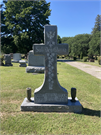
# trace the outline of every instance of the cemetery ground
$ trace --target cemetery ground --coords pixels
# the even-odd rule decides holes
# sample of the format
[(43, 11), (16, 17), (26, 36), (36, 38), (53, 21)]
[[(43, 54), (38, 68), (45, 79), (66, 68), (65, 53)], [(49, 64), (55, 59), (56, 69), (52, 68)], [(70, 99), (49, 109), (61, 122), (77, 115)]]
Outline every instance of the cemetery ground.
[(19, 67), (19, 63), (13, 63), (12, 67), (8, 67), (0, 66), (0, 101), (1, 105), (0, 109), (0, 115), (1, 119), (0, 126), (0, 134), (13, 135), (19, 134), (20, 135), (24, 135), (45, 134), (66, 134), (73, 135), (71, 134), (90, 135), (99, 135), (101, 134), (100, 115), (100, 93), (101, 95), (100, 90), (101, 86), (100, 79), (98, 79), (82, 71), (63, 62), (58, 62), (57, 65), (57, 74), (59, 82), (63, 87), (67, 89), (68, 93), (68, 97), (71, 97), (70, 93), (71, 87), (75, 87), (77, 90), (77, 97), (82, 105), (83, 106), (83, 110), (81, 114), (73, 113), (62, 113), (52, 112), (48, 113), (38, 112), (21, 112), (20, 109), (21, 104), (26, 96), (26, 88), (31, 87), (32, 91), (32, 97), (35, 95), (33, 95), (35, 88), (39, 87), (43, 82), (44, 76), (44, 74), (40, 74), (26, 73), (25, 71), (25, 67)]

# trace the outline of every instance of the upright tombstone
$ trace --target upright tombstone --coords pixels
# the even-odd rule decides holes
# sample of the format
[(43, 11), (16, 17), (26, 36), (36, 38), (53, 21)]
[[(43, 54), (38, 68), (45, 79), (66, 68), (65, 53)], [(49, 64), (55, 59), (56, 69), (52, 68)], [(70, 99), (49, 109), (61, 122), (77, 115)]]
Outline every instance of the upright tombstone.
[(5, 61), (5, 65), (3, 66), (13, 66), (11, 63), (11, 55), (9, 54), (5, 54), (4, 57)]
[(71, 102), (71, 98), (68, 98), (68, 94), (67, 90), (60, 85), (58, 81), (57, 74), (57, 55), (63, 55), (68, 54), (69, 48), (68, 49), (68, 44), (57, 44), (57, 26), (51, 25), (45, 25), (44, 34), (44, 44), (34, 44), (33, 47), (34, 55), (44, 55), (45, 57), (45, 70), (44, 81), (42, 85), (34, 91), (34, 98), (32, 98), (29, 100), (26, 99), (28, 98), (25, 98), (21, 106), (21, 110), (24, 111), (37, 111), (56, 112), (81, 112), (82, 110), (81, 104), (79, 102), (77, 98), (76, 99), (77, 103)]
[(15, 53), (13, 54), (13, 58), (12, 62), (19, 63), (19, 60), (21, 60), (21, 54), (19, 53)]
[(30, 52), (29, 50), (28, 59), (28, 66), (26, 68), (26, 72), (29, 73), (44, 73), (44, 69), (46, 68), (44, 68), (45, 62), (45, 57), (43, 56), (35, 56), (33, 52), (33, 50), (31, 50)]

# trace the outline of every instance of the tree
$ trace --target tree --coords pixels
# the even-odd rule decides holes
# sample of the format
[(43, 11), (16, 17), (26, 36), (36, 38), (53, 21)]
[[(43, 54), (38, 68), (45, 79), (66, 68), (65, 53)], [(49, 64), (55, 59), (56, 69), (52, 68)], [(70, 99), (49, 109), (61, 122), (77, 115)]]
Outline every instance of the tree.
[[(48, 3), (44, 0), (43, 1), (39, 0), (40, 1), (9, 1), (6, 3), (5, 4), (6, 10), (3, 12), (4, 14), (5, 19), (4, 20), (8, 30), (10, 31), (9, 35), (12, 39), (12, 43), (11, 47), (13, 51), (15, 51), (14, 47), (15, 49), (16, 47), (16, 52), (24, 53), (28, 53), (27, 52), (32, 49), (32, 45), (35, 43), (40, 43), (44, 41), (43, 33), (44, 27), (45, 24), (49, 24), (48, 16), (50, 15), (51, 10), (49, 10), (50, 3)], [(3, 47), (5, 43), (3, 43), (2, 45)], [(14, 46), (13, 44), (14, 42)]]
[(100, 38), (101, 32), (99, 31), (95, 31), (97, 32), (93, 34), (90, 42), (89, 43), (89, 47), (88, 54), (92, 59), (94, 55), (96, 56), (100, 55)]
[(97, 15), (96, 19), (95, 20), (95, 24), (93, 29), (91, 33), (92, 33), (92, 35), (96, 33), (98, 31), (100, 31), (101, 25), (101, 15)]
[(71, 43), (70, 47), (71, 51), (70, 49), (70, 56), (74, 56), (72, 57), (79, 56), (80, 58), (81, 54), (83, 56), (87, 56), (89, 47), (90, 35), (91, 34), (81, 34), (77, 35), (73, 38), (72, 39), (70, 45)]
[(14, 47), (13, 38), (10, 34), (10, 31), (5, 24), (5, 20), (4, 11), (5, 10), (7, 9), (4, 7), (5, 2), (6, 3), (8, 2), (4, 1), (3, 2), (0, 6), (1, 6), (1, 41), (2, 45), (1, 46), (1, 50), (5, 53), (13, 52), (12, 51), (12, 47), (16, 49), (16, 47)]
[(57, 41), (60, 45), (61, 41), (61, 38), (58, 34), (57, 36)]
[(100, 29), (101, 25), (101, 15), (97, 15), (97, 16), (95, 20), (96, 20), (94, 27), (92, 31), (91, 40), (89, 43), (89, 47), (88, 54), (92, 59), (94, 55), (96, 56), (100, 55), (100, 37), (101, 33)]

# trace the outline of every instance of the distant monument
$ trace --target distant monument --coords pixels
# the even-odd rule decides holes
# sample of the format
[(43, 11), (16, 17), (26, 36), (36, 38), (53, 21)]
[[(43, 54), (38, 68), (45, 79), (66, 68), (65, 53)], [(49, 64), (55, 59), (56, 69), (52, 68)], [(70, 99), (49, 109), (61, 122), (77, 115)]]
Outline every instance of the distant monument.
[(34, 55), (41, 55), (45, 56), (45, 70), (44, 81), (42, 85), (34, 91), (34, 98), (31, 98), (31, 88), (28, 88), (27, 91), (27, 98), (25, 98), (21, 106), (21, 110), (24, 111), (31, 111), (54, 112), (80, 112), (82, 111), (82, 107), (77, 98), (75, 98), (75, 91), (72, 90), (72, 96), (75, 99), (71, 100), (73, 98), (68, 98), (68, 93), (66, 89), (59, 84), (57, 77), (57, 55), (64, 55), (68, 54), (69, 51), (68, 44), (57, 44), (57, 26), (51, 25), (45, 25), (44, 34), (44, 44), (35, 44), (33, 45), (33, 49)]
[(45, 66), (44, 68), (45, 62), (45, 57), (43, 56), (35, 56), (33, 52), (33, 50), (31, 50), (30, 52), (29, 50), (28, 59), (28, 66), (26, 68), (26, 72), (29, 73), (44, 73), (44, 72)]

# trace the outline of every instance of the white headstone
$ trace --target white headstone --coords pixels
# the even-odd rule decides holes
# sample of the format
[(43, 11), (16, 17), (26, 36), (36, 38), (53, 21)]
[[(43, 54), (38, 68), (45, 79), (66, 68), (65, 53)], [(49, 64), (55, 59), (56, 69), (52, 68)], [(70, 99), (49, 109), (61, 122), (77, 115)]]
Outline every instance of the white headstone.
[(19, 62), (20, 59), (21, 61), (21, 54), (19, 53), (15, 53), (13, 54), (13, 58), (12, 62)]

